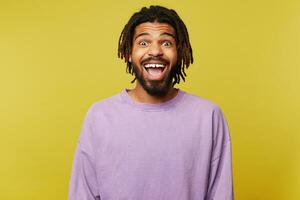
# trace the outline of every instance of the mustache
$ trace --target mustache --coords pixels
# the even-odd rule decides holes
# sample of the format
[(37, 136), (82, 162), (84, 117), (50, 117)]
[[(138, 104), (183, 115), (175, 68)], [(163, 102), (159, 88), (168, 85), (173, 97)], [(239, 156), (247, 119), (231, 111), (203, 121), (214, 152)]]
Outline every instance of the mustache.
[(147, 58), (146, 58), (143, 60), (141, 62), (142, 65), (147, 62), (155, 61), (159, 61), (163, 63), (163, 64), (167, 64), (170, 62), (168, 60), (162, 57), (156, 57), (152, 56)]

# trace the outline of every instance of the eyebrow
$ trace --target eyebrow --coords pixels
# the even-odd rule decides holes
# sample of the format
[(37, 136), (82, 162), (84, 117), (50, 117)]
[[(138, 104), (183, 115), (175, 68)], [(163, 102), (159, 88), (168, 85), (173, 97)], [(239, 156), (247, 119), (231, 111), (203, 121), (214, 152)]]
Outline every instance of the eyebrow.
[[(134, 37), (134, 41), (135, 40), (139, 37), (146, 35), (150, 35), (150, 34), (146, 32), (142, 32), (144, 33), (141, 33)], [(165, 35), (173, 37), (175, 39), (176, 39), (174, 34), (172, 34), (168, 32), (164, 32), (161, 34), (159, 35), (161, 36)]]

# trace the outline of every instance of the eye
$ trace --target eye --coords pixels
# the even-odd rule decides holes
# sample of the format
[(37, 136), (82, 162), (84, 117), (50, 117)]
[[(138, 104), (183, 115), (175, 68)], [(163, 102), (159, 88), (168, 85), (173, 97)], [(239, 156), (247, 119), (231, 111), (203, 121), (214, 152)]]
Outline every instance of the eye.
[(141, 46), (147, 46), (149, 44), (147, 42), (143, 40), (142, 42), (141, 40), (138, 44)]
[(163, 41), (162, 45), (166, 47), (168, 47), (172, 45), (172, 42), (168, 41)]

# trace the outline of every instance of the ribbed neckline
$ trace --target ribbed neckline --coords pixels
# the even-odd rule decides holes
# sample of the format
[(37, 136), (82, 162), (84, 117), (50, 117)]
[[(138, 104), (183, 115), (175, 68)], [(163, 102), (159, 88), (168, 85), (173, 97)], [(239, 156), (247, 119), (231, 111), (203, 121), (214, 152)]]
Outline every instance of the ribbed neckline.
[(130, 97), (128, 93), (129, 89), (124, 89), (120, 94), (121, 97), (123, 101), (124, 101), (134, 108), (137, 109), (147, 111), (160, 111), (167, 110), (173, 107), (179, 102), (180, 102), (183, 97), (185, 94), (185, 92), (179, 89), (177, 95), (173, 98), (165, 102), (156, 104), (144, 103), (140, 103), (135, 101)]

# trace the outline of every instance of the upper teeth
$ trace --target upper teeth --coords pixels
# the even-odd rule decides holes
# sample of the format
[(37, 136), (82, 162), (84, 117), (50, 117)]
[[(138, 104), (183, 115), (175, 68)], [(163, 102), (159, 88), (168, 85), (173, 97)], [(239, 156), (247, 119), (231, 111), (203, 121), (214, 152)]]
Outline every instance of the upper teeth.
[(147, 64), (146, 63), (145, 68), (160, 68), (158, 67), (164, 68), (164, 64)]

